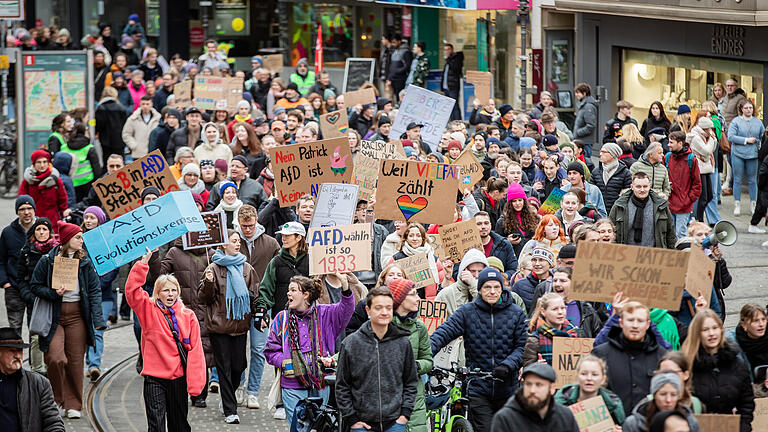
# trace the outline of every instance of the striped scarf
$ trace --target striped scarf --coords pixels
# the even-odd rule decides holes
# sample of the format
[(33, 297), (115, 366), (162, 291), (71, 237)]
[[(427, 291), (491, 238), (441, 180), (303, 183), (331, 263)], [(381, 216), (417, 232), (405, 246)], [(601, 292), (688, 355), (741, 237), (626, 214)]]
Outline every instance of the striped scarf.
[[(323, 373), (320, 367), (320, 358), (323, 354), (323, 340), (316, 306), (313, 304), (311, 308), (306, 311), (301, 312), (294, 310), (290, 310), (288, 323), (291, 357), (295, 376), (305, 389), (322, 389), (324, 386)], [(306, 353), (302, 353), (301, 346), (299, 324), (299, 320), (303, 319), (308, 316), (308, 327), (310, 351)]]
[(578, 328), (573, 325), (567, 320), (564, 322), (561, 330), (555, 329), (545, 321), (543, 317), (538, 318), (536, 333), (537, 331), (539, 342), (539, 353), (547, 362), (551, 367), (552, 363), (553, 353), (552, 346), (554, 337), (569, 337), (574, 338), (578, 337)]

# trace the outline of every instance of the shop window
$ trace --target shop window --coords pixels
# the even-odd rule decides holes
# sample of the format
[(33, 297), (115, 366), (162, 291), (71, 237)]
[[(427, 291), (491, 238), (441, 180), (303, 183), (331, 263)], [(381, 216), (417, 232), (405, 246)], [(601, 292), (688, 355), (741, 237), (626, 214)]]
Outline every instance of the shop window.
[(342, 65), (347, 57), (353, 57), (354, 15), (354, 7), (330, 3), (305, 3), (292, 4), (292, 17), (290, 29), (291, 51), (291, 59), (293, 66), (302, 58), (306, 58), (311, 65), (314, 61), (314, 52), (318, 26), (322, 26), (322, 31), (324, 64), (335, 63)]
[(621, 91), (621, 98), (629, 101), (634, 104), (632, 116), (639, 120), (646, 118), (651, 104), (656, 100), (661, 101), (667, 114), (671, 119), (676, 113), (679, 105), (686, 104), (695, 112), (701, 108), (703, 102), (711, 98), (713, 101), (712, 88), (718, 82), (724, 84), (727, 79), (732, 78), (736, 79), (748, 98), (754, 102), (758, 111), (755, 115), (762, 119), (763, 93), (763, 64), (741, 61), (660, 53), (623, 49)]

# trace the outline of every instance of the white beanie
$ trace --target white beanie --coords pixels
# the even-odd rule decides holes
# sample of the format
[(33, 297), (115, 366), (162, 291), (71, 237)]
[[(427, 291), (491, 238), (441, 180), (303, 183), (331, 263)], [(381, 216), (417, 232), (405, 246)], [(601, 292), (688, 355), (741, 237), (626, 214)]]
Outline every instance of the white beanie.
[(488, 268), (488, 262), (483, 252), (473, 248), (467, 251), (461, 261), (459, 268), (459, 274), (465, 270), (470, 264), (477, 263), (481, 263)]

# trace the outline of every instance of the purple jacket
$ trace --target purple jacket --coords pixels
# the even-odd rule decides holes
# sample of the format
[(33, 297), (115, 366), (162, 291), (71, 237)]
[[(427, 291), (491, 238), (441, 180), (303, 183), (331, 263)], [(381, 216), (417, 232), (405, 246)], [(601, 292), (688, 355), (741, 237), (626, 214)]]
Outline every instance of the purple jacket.
[[(338, 304), (316, 304), (323, 347), (323, 356), (333, 356), (335, 349), (335, 343), (337, 338), (347, 325), (353, 313), (355, 305), (354, 295), (350, 291), (350, 295), (342, 295)], [(288, 310), (279, 312), (270, 325), (269, 333), (264, 352), (267, 362), (273, 366), (281, 368), (284, 360), (291, 358), (290, 345), (288, 333)], [(302, 352), (307, 353), (311, 351), (309, 331), (309, 316), (299, 319), (300, 344)], [(289, 378), (281, 376), (281, 387), (291, 389), (305, 389), (297, 378)]]

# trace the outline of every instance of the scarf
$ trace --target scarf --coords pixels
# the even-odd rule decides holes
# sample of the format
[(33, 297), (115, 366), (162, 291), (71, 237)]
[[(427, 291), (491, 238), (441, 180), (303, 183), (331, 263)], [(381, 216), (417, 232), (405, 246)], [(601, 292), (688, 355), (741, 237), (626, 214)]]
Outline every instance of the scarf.
[(27, 182), (28, 184), (37, 186), (41, 188), (47, 188), (56, 186), (59, 175), (57, 170), (49, 165), (45, 172), (39, 174), (32, 166), (25, 168), (23, 177)]
[(496, 206), (496, 201), (486, 192), (488, 191), (483, 191), (483, 192), (485, 196), (488, 200), (491, 205), (491, 208), (495, 208)]
[(633, 192), (630, 199), (632, 203), (636, 208), (636, 209), (632, 226), (633, 231), (634, 241), (637, 244), (641, 244), (642, 240), (643, 226), (643, 219), (645, 206), (649, 203), (650, 196), (648, 196), (642, 200), (636, 197), (636, 196)]
[(51, 237), (48, 241), (44, 242), (40, 242), (36, 240), (33, 241), (33, 245), (34, 249), (42, 254), (48, 253), (52, 248), (58, 244), (55, 238)]
[(401, 315), (395, 311), (394, 314), (395, 315), (402, 321), (406, 321), (408, 319), (416, 320), (418, 317), (419, 312), (417, 311), (410, 312), (405, 315)]
[(619, 161), (617, 159), (610, 163), (603, 164), (603, 169), (602, 174), (604, 183), (607, 185), (611, 177), (617, 170), (619, 166)]
[(179, 190), (183, 191), (188, 190), (192, 193), (202, 194), (205, 190), (205, 185), (203, 181), (199, 179), (195, 185), (195, 186), (191, 187), (185, 184), (183, 178), (180, 178), (177, 182)]
[(238, 198), (235, 202), (231, 204), (228, 204), (223, 200), (222, 199), (216, 208), (216, 210), (218, 210), (222, 209), (226, 211), (235, 211), (239, 209), (243, 205), (242, 201)]
[[(291, 359), (295, 375), (304, 388), (309, 389), (321, 389), (324, 387), (323, 374), (320, 368), (320, 363), (319, 359), (323, 354), (323, 340), (319, 322), (317, 309), (315, 303), (308, 310), (304, 311), (289, 310), (289, 332)], [(310, 350), (306, 355), (301, 351), (299, 320), (307, 319), (309, 323), (308, 329)]]
[(252, 119), (251, 114), (246, 115), (248, 116), (243, 117), (236, 113), (234, 118), (236, 122), (250, 122)]
[(487, 153), (488, 152), (484, 149), (480, 150), (476, 150), (474, 147), (474, 144), (472, 144), (472, 152), (474, 156), (479, 160), (477, 161), (482, 161), (485, 157)]
[(243, 320), (250, 311), (250, 296), (244, 278), (243, 269), (243, 265), (246, 261), (246, 257), (240, 253), (233, 255), (227, 255), (218, 249), (214, 254), (211, 259), (214, 263), (220, 266), (226, 267), (227, 271), (226, 299), (227, 313), (227, 319)]
[(537, 323), (538, 325), (537, 329), (539, 344), (539, 353), (547, 362), (551, 367), (553, 354), (552, 347), (554, 337), (567, 337), (574, 338), (578, 337), (577, 327), (573, 326), (567, 319), (563, 324), (560, 330), (554, 328), (544, 320), (543, 316), (540, 316)]
[(426, 253), (430, 255), (434, 252), (431, 246), (427, 244), (416, 248), (413, 248), (409, 243), (405, 242), (402, 248), (402, 252), (407, 256), (412, 256), (421, 253)]
[(753, 368), (757, 366), (768, 364), (768, 332), (763, 337), (756, 339), (751, 338), (746, 332), (741, 325), (738, 325), (735, 330), (736, 341), (749, 360), (751, 367)]

